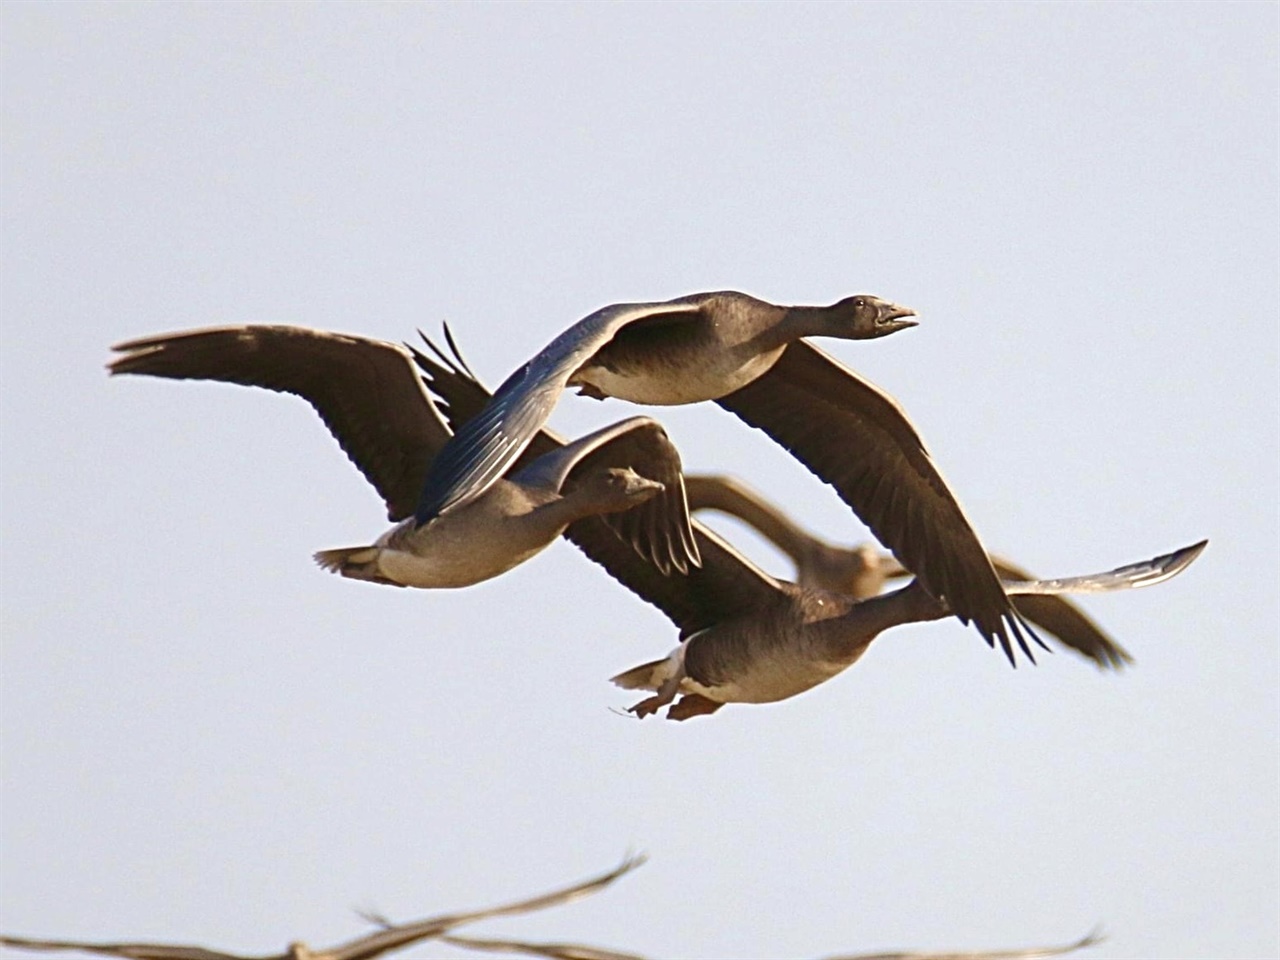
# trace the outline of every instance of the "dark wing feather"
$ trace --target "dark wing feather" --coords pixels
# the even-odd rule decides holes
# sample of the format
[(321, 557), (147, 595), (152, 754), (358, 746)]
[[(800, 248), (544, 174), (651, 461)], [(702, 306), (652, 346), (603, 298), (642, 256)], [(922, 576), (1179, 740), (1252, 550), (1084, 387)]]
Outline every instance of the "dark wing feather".
[[(1101, 669), (1119, 669), (1134, 662), (1132, 655), (1109, 635), (1071, 600), (1064, 596), (1042, 595), (1022, 595), (1012, 597), (1013, 605), (1027, 621), (1058, 640), (1064, 646), (1077, 652), (1096, 663)], [(1002, 580), (1030, 581), (1035, 579), (1031, 573), (997, 555), (991, 555), (992, 562)], [(886, 578), (894, 579), (912, 576), (910, 572), (900, 567), (886, 571)], [(886, 556), (886, 563), (894, 562)]]
[[(641, 557), (598, 516), (572, 523), (563, 535), (636, 595), (661, 609), (679, 628), (683, 636), (777, 600), (781, 590), (779, 583), (758, 569), (710, 530), (693, 519), (689, 520), (702, 566), (691, 569), (687, 576), (667, 576)], [(460, 357), (455, 364), (424, 337), (437, 358), (412, 350), (440, 409), (451, 424), (459, 428), (486, 406), (488, 391), (464, 372)], [(541, 430), (534, 437), (518, 463), (527, 463), (564, 445), (551, 431)]]
[(111, 374), (135, 374), (180, 379), (205, 379), (259, 387), (299, 395), (314, 407), (344, 451), (384, 499), (390, 520), (397, 521), (411, 515), (429, 465), (450, 434), (433, 405), (405, 347), (383, 341), (294, 327), (256, 325), (216, 328), (154, 336), (118, 344), (113, 349), (125, 354), (108, 364)]
[(962, 622), (973, 622), (991, 646), (997, 638), (1012, 663), (1011, 635), (1031, 657), (1016, 612), (976, 534), (902, 409), (886, 394), (810, 344), (801, 340), (791, 343), (771, 369), (751, 383), (717, 402), (749, 424), (769, 434), (835, 490), (904, 566), (913, 572), (932, 595), (944, 597)]
[[(435, 356), (429, 356), (410, 344), (407, 347), (431, 392), (435, 407), (450, 426), (460, 428), (485, 408), (492, 396), (471, 371), (461, 356), (446, 324), (446, 337), (452, 356), (439, 348), (426, 334), (419, 330), (419, 335)], [(530, 466), (541, 457), (564, 446), (564, 441), (552, 431), (544, 429), (536, 433), (527, 446), (518, 456), (512, 469), (521, 470)]]
[[(1024, 595), (1012, 597), (1014, 605), (1026, 619), (1066, 646), (1093, 661), (1101, 668), (1118, 669), (1133, 662), (1133, 657), (1075, 604), (1064, 597), (1047, 595), (1043, 596)], [(1002, 580), (1030, 581), (1036, 579), (1028, 571), (994, 555), (990, 558)]]
[(693, 518), (691, 523), (702, 564), (682, 576), (665, 576), (652, 564), (643, 560), (597, 516), (571, 523), (564, 535), (626, 588), (647, 602), (656, 606), (679, 628), (681, 638), (729, 619), (740, 617), (779, 600), (783, 591), (778, 582), (753, 565), (724, 540)]
[(613, 337), (616, 331), (629, 323), (667, 313), (692, 314), (698, 311), (687, 303), (676, 301), (663, 303), (614, 304), (590, 314), (561, 333), (549, 345), (504, 381), (493, 395), (491, 402), (463, 426), (438, 454), (423, 485), (416, 512), (418, 523), (426, 523), (445, 510), (478, 497), (499, 478), (505, 475), (539, 429), (546, 422), (572, 374)]
[(635, 417), (614, 426), (612, 435), (577, 458), (567, 472), (564, 484), (571, 485), (600, 470), (619, 467), (630, 468), (643, 477), (663, 483), (665, 489), (655, 497), (629, 510), (605, 515), (601, 519), (640, 554), (665, 574), (674, 568), (684, 574), (701, 563), (692, 529), (679, 453), (659, 422), (647, 417)]

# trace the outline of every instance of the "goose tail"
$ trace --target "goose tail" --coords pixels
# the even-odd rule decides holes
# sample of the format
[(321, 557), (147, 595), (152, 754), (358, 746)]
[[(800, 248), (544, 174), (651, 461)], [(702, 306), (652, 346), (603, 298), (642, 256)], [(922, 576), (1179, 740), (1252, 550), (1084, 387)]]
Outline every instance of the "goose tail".
[(636, 689), (657, 690), (670, 675), (670, 658), (665, 658), (640, 665), (617, 675), (611, 678), (611, 682), (624, 689)]
[(378, 569), (378, 560), (382, 549), (378, 546), (359, 546), (318, 551), (313, 556), (315, 561), (321, 568), (348, 578), (386, 584), (401, 585), (385, 577)]

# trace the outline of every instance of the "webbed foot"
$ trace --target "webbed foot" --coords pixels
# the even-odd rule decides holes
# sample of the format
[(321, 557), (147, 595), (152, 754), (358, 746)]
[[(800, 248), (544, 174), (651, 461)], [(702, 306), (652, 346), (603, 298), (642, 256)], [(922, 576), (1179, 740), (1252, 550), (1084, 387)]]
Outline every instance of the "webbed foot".
[(673, 704), (668, 711), (667, 718), (671, 720), (682, 721), (694, 716), (712, 714), (724, 705), (724, 703), (712, 700), (699, 694), (685, 694), (681, 699)]
[(641, 719), (655, 713), (669, 702), (671, 698), (660, 695), (655, 695), (644, 700), (628, 708), (628, 712)]

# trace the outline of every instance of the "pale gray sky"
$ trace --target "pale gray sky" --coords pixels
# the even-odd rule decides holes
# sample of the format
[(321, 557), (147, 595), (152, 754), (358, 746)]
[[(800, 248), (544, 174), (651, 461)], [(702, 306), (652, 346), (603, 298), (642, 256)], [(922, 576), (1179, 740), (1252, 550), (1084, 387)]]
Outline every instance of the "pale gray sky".
[[(522, 896), (609, 868), (629, 847), (649, 852), (649, 866), (598, 898), (486, 930), (585, 941), (662, 955), (776, 957), (902, 947), (981, 947), (1071, 940), (1101, 921), (1112, 936), (1095, 957), (1266, 957), (1280, 950), (1280, 671), (1277, 658), (1277, 332), (1277, 6), (1273, 4), (839, 5), (8, 5), (1, 7), (2, 79), (3, 795), (0, 930), (71, 938), (177, 940), (248, 952), (336, 941), (364, 929), (353, 906), (403, 918)], [(922, 326), (881, 342), (822, 344), (900, 398), (989, 546), (1047, 576), (1100, 570), (1209, 536), (1209, 552), (1175, 582), (1084, 604), (1139, 660), (1117, 677), (1064, 653), (1015, 672), (971, 630), (945, 622), (891, 632), (850, 672), (795, 700), (676, 724), (616, 717), (634, 698), (606, 678), (672, 647), (676, 629), (563, 543), (506, 577), (466, 591), (425, 593), (344, 581), (315, 568), (311, 551), (370, 539), (385, 528), (381, 504), (302, 402), (256, 390), (105, 376), (110, 343), (154, 332), (234, 322), (294, 323), (400, 340), (449, 319), (474, 368), (493, 385), (564, 327), (601, 304), (727, 287), (783, 302), (826, 302), (863, 290), (914, 306)], [(660, 411), (691, 469), (737, 472), (831, 540), (866, 536), (847, 508), (776, 446), (713, 405)], [(573, 434), (639, 410), (569, 397), (553, 423)], [(787, 565), (736, 527), (721, 525), (775, 573)]]

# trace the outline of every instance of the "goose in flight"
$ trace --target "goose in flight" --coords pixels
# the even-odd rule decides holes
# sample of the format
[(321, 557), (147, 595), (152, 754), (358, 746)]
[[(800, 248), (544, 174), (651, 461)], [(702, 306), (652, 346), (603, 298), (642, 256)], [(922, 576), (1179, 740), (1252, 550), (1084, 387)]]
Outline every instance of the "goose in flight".
[[(796, 569), (795, 581), (802, 586), (847, 593), (855, 599), (862, 600), (879, 595), (888, 581), (911, 576), (896, 560), (867, 543), (849, 548), (825, 542), (801, 528), (775, 505), (734, 477), (686, 474), (685, 483), (690, 511), (714, 510), (729, 514), (750, 525), (792, 559)], [(1132, 656), (1071, 601), (1059, 595), (1026, 594), (1014, 597), (1014, 606), (1028, 621), (1059, 640), (1065, 646), (1095, 662), (1101, 668), (1120, 668), (1133, 661)], [(998, 556), (991, 555), (992, 562), (1003, 581), (1031, 581), (1036, 578), (1026, 570)]]
[[(617, 868), (582, 882), (527, 899), (488, 908), (446, 914), (395, 925), (382, 916), (362, 912), (361, 916), (378, 927), (372, 932), (334, 946), (314, 949), (301, 941), (293, 941), (285, 951), (269, 955), (248, 956), (192, 945), (153, 943), (111, 943), (57, 940), (0, 935), (0, 945), (31, 951), (74, 951), (129, 960), (372, 960), (423, 942), (438, 941), (482, 951), (565, 960), (646, 960), (640, 955), (576, 944), (556, 943), (552, 944), (521, 940), (470, 937), (453, 933), (457, 928), (494, 918), (524, 914), (574, 902), (602, 890), (646, 861), (644, 855), (627, 857)], [(1072, 943), (1012, 950), (878, 953), (872, 954), (841, 954), (847, 960), (1035, 960), (1064, 955), (1105, 941), (1100, 930), (1095, 930)]]
[(575, 386), (591, 397), (613, 396), (639, 403), (681, 404), (712, 400), (772, 437), (835, 490), (931, 595), (943, 598), (961, 622), (973, 622), (990, 646), (998, 642), (1013, 663), (1012, 640), (1033, 660), (1025, 634), (1040, 642), (1017, 614), (976, 534), (902, 409), (887, 394), (802, 339), (811, 335), (870, 340), (916, 325), (913, 311), (871, 296), (850, 296), (830, 306), (778, 306), (738, 292), (710, 292), (654, 303), (628, 303), (606, 306), (568, 328), (502, 384), (485, 410), (458, 430), (433, 463), (416, 510), (416, 519), (423, 524), (481, 494), (504, 473), (548, 418), (564, 389)]
[[(917, 578), (901, 589), (860, 601), (847, 594), (793, 584), (770, 577), (695, 518), (691, 521), (703, 564), (681, 577), (665, 577), (626, 548), (597, 516), (571, 523), (564, 535), (632, 592), (662, 610), (680, 630), (680, 644), (668, 657), (635, 667), (613, 678), (620, 687), (656, 691), (630, 709), (638, 716), (650, 715), (669, 703), (668, 718), (678, 720), (713, 712), (728, 702), (771, 702), (789, 698), (830, 679), (855, 663), (879, 634), (891, 627), (955, 615), (945, 599), (933, 596)], [(1166, 555), (1099, 574), (1057, 580), (1007, 581), (1000, 585), (1012, 595), (1056, 596), (1073, 593), (1108, 592), (1157, 584), (1180, 573), (1202, 552), (1207, 540)], [(436, 349), (436, 359), (414, 350), (415, 357), (449, 422), (459, 426), (485, 411), (490, 394), (470, 376), (460, 358), (455, 364)], [(531, 449), (540, 454), (556, 441), (546, 430), (531, 439)]]
[(372, 545), (317, 552), (317, 563), (346, 577), (402, 586), (429, 588), (466, 586), (497, 576), (542, 550), (572, 522), (586, 516), (607, 515), (606, 525), (664, 574), (699, 563), (688, 515), (678, 453), (659, 424), (646, 416), (627, 419), (535, 458), (525, 458), (510, 477), (498, 479), (483, 496), (421, 528), (411, 517), (428, 466), (450, 435), (406, 347), (373, 339), (286, 326), (234, 326), (166, 334), (124, 342), (112, 348), (122, 354), (109, 364), (109, 372), (183, 379), (209, 379), (298, 394), (316, 409), (342, 448), (384, 499), (390, 521), (401, 521)]
[[(645, 717), (670, 704), (667, 717), (676, 720), (712, 713), (728, 702), (765, 703), (791, 698), (835, 676), (856, 662), (879, 634), (895, 626), (941, 619), (952, 614), (945, 602), (929, 595), (916, 580), (894, 592), (859, 601), (846, 594), (801, 587), (769, 577), (695, 521), (704, 566), (681, 585), (693, 591), (715, 591), (732, 584), (723, 596), (701, 594), (691, 599), (712, 609), (733, 594), (736, 613), (695, 629), (680, 621), (682, 641), (666, 658), (646, 663), (615, 676), (612, 682), (623, 688), (656, 691), (629, 709), (638, 717)], [(1153, 585), (1173, 577), (1187, 567), (1207, 544), (1203, 541), (1171, 553), (1101, 573), (1053, 580), (1003, 581), (1004, 590), (1011, 596), (1110, 592)], [(668, 616), (673, 611), (658, 601)]]
[(371, 960), (425, 941), (446, 940), (455, 929), (493, 918), (521, 915), (576, 901), (603, 889), (646, 862), (646, 856), (628, 856), (617, 868), (581, 882), (526, 899), (493, 907), (449, 913), (400, 924), (392, 924), (377, 916), (361, 914), (378, 928), (346, 942), (323, 948), (313, 948), (301, 941), (293, 941), (285, 951), (266, 955), (243, 955), (192, 945), (153, 943), (110, 943), (40, 939), (0, 935), (0, 945), (35, 951), (76, 951), (131, 960)]

